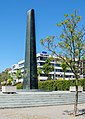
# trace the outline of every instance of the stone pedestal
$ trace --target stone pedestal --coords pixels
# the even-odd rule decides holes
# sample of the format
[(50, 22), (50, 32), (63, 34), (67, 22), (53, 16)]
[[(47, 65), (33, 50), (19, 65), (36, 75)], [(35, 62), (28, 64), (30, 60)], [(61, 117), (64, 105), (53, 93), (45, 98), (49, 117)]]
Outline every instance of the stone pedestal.
[[(70, 86), (70, 92), (75, 92), (76, 90), (76, 86)], [(83, 91), (83, 87), (82, 86), (78, 86), (78, 92), (82, 92)]]
[(16, 86), (2, 86), (2, 93), (16, 93)]

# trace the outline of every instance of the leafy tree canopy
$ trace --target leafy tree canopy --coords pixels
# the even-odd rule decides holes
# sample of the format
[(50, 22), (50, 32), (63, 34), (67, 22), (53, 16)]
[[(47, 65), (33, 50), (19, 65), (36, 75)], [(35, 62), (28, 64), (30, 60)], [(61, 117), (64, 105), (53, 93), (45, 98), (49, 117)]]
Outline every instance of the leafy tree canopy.
[(47, 58), (45, 62), (45, 63), (42, 68), (45, 74), (48, 74), (53, 71), (54, 68), (53, 67), (50, 62), (51, 62), (52, 58), (50, 57), (51, 58)]
[(18, 69), (16, 75), (18, 79), (22, 78), (22, 74), (20, 69)]

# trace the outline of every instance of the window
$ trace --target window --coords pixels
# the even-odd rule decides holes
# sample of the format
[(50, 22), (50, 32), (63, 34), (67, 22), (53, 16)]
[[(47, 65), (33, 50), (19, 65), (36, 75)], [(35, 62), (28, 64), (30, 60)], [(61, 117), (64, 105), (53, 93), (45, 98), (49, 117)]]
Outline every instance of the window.
[(44, 61), (48, 58), (46, 57), (40, 57), (41, 58), (39, 59)]
[(63, 72), (62, 69), (56, 69), (56, 72)]
[(22, 64), (19, 64), (19, 68), (20, 67), (24, 66), (24, 63), (20, 63)]
[(56, 64), (57, 67), (61, 67), (60, 64)]

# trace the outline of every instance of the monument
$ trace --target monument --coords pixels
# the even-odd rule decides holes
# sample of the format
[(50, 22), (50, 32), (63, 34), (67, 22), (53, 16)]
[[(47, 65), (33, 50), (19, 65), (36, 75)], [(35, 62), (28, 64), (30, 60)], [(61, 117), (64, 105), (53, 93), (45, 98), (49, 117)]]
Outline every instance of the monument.
[(38, 83), (37, 74), (37, 70), (36, 55), (36, 47), (35, 32), (35, 20), (34, 13), (34, 9), (32, 9), (28, 11), (27, 14), (27, 21), (26, 36), (26, 40), (25, 55), (25, 59), (24, 70), (25, 70), (24, 74), (23, 89), (29, 90), (32, 89), (38, 89)]

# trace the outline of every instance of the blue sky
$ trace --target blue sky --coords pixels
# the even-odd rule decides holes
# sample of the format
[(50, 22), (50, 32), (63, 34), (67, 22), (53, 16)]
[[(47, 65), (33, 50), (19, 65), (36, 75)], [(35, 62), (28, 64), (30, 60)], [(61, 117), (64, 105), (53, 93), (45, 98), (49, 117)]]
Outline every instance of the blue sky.
[(44, 51), (43, 50), (40, 44), (40, 40), (41, 38), (45, 38), (48, 35), (54, 35), (59, 34), (59, 28), (56, 27), (56, 23), (57, 23), (62, 20), (63, 20), (63, 15), (66, 13), (70, 14), (73, 13), (74, 9), (77, 9), (80, 16), (81, 14), (82, 18), (82, 24), (85, 24), (85, 12), (84, 14), (85, 6), (85, 0), (0, 0), (0, 72), (7, 68), (11, 67), (12, 64), (16, 63), (21, 60), (24, 59), (25, 53), (25, 49), (26, 31), (26, 23), (27, 11), (32, 8), (35, 10), (36, 35), (36, 39), (37, 53), (40, 52)]

